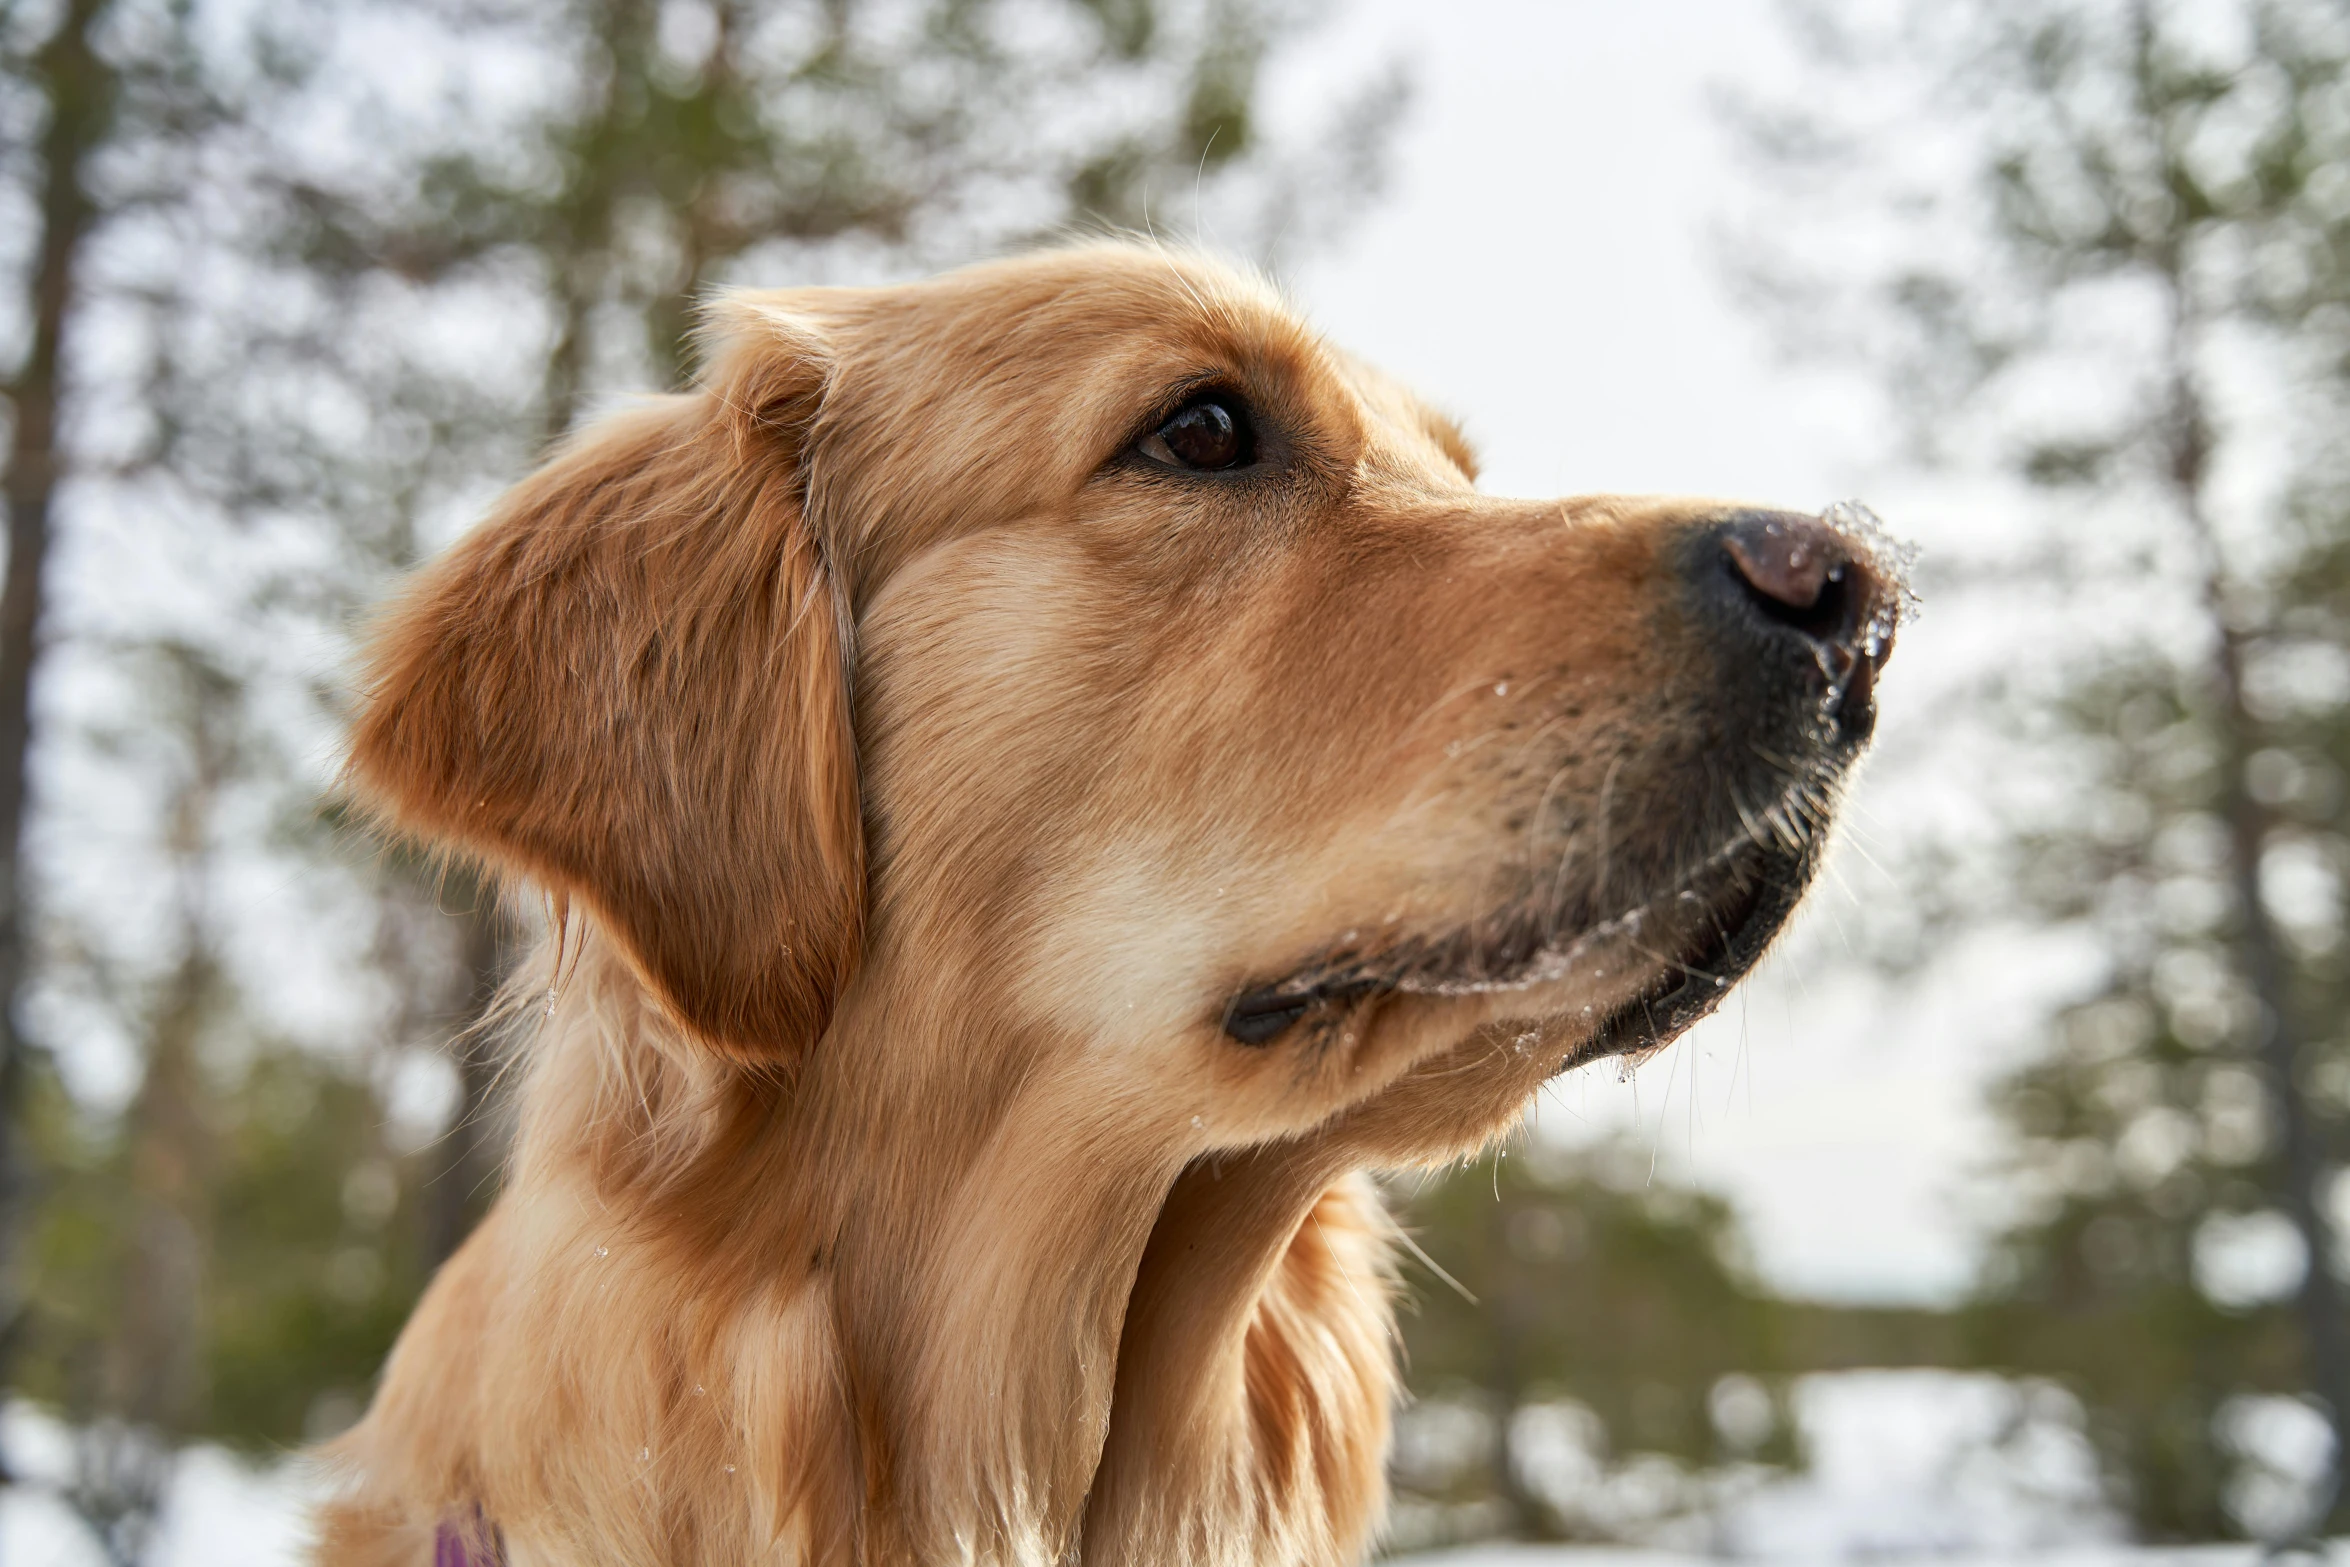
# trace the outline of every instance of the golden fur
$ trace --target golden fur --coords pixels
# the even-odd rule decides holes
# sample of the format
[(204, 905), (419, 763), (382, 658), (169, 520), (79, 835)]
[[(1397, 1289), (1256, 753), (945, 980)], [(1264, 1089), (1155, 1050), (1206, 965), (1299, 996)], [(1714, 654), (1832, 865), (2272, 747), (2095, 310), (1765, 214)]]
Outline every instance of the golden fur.
[[(1678, 803), (1721, 739), (1703, 629), (1679, 608), (1677, 542), (1721, 508), (1662, 501), (1509, 502), (1481, 495), (1454, 427), (1304, 329), (1262, 285), (1195, 258), (1100, 244), (983, 266), (904, 288), (730, 293), (711, 310), (703, 385), (590, 428), (413, 584), (376, 633), (350, 776), (383, 820), (549, 894), (552, 931), (530, 974), (515, 1156), (497, 1207), (428, 1289), (361, 1424), (331, 1449), (347, 1484), (323, 1515), (322, 1561), (424, 1567), (445, 1527), (518, 1567), (600, 1564), (1343, 1564), (1362, 1556), (1379, 1522), (1393, 1365), (1387, 1221), (1363, 1170), (1457, 1159), (1508, 1128), (1541, 1082), (1693, 959), (1697, 915), (1602, 920), (1680, 887), (1751, 898), (1756, 879), (1710, 840), (1726, 810)], [(1178, 474), (1134, 451), (1189, 387), (1245, 395), (1266, 443), (1250, 475)], [(1251, 986), (1331, 973), (1293, 1029), (1253, 1046), (1226, 1032), (1228, 1002)], [(1807, 842), (1836, 765), (1822, 763), (1729, 804)]]

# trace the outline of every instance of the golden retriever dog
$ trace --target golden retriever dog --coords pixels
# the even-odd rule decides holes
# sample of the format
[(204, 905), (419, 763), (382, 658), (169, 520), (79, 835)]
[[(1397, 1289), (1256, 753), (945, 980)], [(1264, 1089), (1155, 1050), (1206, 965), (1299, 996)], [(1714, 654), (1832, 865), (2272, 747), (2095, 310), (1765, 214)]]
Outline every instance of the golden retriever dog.
[(709, 308), (700, 385), (590, 427), (413, 583), (376, 632), (349, 765), (355, 793), (392, 827), (545, 895), (549, 936), (523, 979), (515, 1151), (496, 1208), (425, 1293), (364, 1420), (331, 1450), (345, 1482), (322, 1516), (323, 1561), (425, 1567), (812, 1564), (1345, 1564), (1379, 1528), (1395, 1365), (1388, 1221), (1366, 1171), (1457, 1161), (1508, 1130), (1546, 1078), (1604, 1055), (1650, 1050), (1712, 1007), (1773, 937), (1809, 879), (1840, 782), (1867, 739), (1901, 595), (1897, 566), (1854, 508), (1822, 518), (1660, 498), (1494, 499), (1455, 426), (1303, 326), (1263, 284), (1192, 256), (1110, 242), (983, 265), (906, 287), (727, 293)]

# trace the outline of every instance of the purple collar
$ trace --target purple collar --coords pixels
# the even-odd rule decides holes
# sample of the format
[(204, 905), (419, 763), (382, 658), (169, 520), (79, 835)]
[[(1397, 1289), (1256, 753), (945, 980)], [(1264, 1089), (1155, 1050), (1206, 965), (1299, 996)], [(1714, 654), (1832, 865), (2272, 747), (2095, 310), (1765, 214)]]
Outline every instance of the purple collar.
[(477, 1509), (470, 1523), (441, 1522), (436, 1529), (433, 1567), (504, 1567), (502, 1541), (497, 1531), (486, 1522)]

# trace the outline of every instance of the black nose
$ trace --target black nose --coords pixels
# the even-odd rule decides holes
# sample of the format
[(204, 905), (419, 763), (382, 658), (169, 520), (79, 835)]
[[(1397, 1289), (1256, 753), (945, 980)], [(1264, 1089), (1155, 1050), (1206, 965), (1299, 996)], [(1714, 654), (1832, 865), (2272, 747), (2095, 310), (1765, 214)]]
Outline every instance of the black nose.
[(1889, 588), (1862, 543), (1822, 519), (1787, 512), (1738, 512), (1709, 531), (1709, 543), (1697, 550), (1693, 574), (1734, 650), (1813, 688), (1841, 729), (1864, 737), (1873, 720), (1873, 681), (1890, 649)]

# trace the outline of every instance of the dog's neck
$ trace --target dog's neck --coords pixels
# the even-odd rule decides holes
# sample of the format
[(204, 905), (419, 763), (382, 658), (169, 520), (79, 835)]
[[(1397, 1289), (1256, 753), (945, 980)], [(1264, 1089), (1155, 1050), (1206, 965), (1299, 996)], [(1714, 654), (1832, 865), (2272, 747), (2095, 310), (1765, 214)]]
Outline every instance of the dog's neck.
[[(1047, 1562), (1346, 1560), (1374, 1515), (1391, 1380), (1377, 1204), (1328, 1157), (1264, 1156), (1186, 1172), (1180, 1155), (1137, 1141), (1084, 1135), (1101, 1118), (1033, 1040), (973, 1038), (990, 1025), (952, 1007), (847, 1009), (821, 1047), (787, 1074), (720, 1063), (661, 1019), (623, 963), (590, 935), (551, 990), (525, 1085), (513, 1187), (481, 1241), (483, 1272), (509, 1280), (481, 1330), (533, 1338), (529, 1381), (482, 1396), (515, 1403), (455, 1465), (511, 1535), (582, 1504), (549, 1491), (557, 1450), (605, 1446), (653, 1477), (631, 1535), (719, 1540), (742, 1519), (670, 1514), (711, 1487), (657, 1482), (692, 1465), (741, 1477), (753, 1529), (813, 1560)], [(557, 1538), (613, 1533), (622, 1497), (601, 1497)], [(942, 1062), (949, 1081), (891, 1082), (886, 1062)], [(1011, 1076), (952, 1082), (956, 1063), (1027, 1061)], [(910, 1029), (937, 1034), (935, 1051), (879, 1048)], [(550, 1369), (568, 1418), (548, 1407)], [(529, 1405), (551, 1417), (526, 1438)]]

